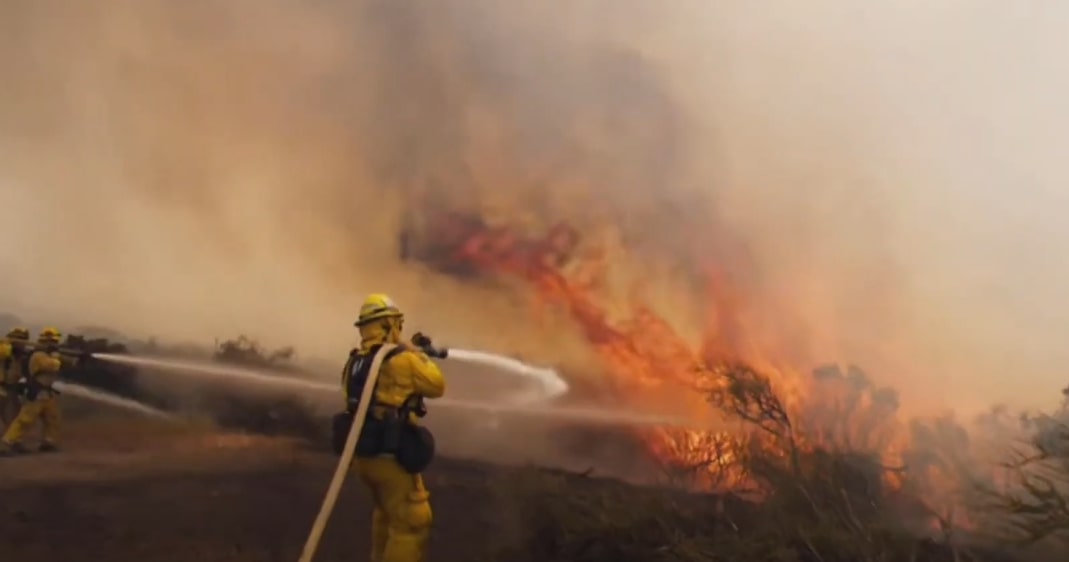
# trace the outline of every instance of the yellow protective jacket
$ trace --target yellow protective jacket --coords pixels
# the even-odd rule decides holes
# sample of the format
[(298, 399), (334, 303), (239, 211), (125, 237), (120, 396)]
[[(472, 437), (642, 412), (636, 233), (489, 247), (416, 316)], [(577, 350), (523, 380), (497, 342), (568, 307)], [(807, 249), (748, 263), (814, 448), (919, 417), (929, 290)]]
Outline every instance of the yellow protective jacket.
[[(370, 410), (372, 416), (381, 419), (389, 408), (400, 408), (412, 395), (430, 399), (438, 398), (444, 395), (445, 387), (444, 376), (439, 368), (427, 355), (417, 348), (402, 345), (400, 351), (393, 353), (382, 366), (376, 386), (374, 406)], [(366, 341), (351, 354), (344, 371), (342, 380), (344, 392), (348, 393), (353, 361), (358, 357), (367, 357), (379, 342), (370, 342)], [(409, 421), (416, 423), (418, 417), (412, 414)], [(347, 395), (347, 399), (359, 399), (359, 395), (351, 397)]]
[(29, 362), (29, 373), (26, 379), (33, 378), (39, 386), (50, 388), (57, 379), (62, 366), (62, 360), (54, 354), (46, 351), (34, 351), (30, 357)]
[(24, 376), (23, 369), (23, 362), (22, 357), (17, 356), (14, 351), (12, 344), (6, 340), (0, 343), (0, 376), (0, 382), (7, 384), (16, 384), (18, 380)]

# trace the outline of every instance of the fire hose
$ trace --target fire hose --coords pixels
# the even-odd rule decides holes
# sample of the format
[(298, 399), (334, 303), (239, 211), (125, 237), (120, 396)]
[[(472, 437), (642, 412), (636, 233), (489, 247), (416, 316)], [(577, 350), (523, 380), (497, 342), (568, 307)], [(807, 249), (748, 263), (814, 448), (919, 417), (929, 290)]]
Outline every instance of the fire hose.
[(378, 350), (372, 362), (365, 385), (364, 385), (351, 427), (343, 448), (342, 453), (322, 504), (305, 543), (299, 562), (312, 562), (319, 545), (322, 535), (331, 516), (353, 458), (359, 436), (363, 429), (367, 412), (370, 406), (381, 367), (386, 354), (397, 346), (393, 344), (384, 344)]

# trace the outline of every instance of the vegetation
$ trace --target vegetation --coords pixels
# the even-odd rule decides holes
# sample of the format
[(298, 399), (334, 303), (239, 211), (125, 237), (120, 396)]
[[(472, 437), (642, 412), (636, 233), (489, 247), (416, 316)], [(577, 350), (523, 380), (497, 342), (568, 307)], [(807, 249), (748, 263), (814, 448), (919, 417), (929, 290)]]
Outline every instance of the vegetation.
[[(521, 533), (504, 541), (509, 559), (579, 561), (637, 560), (901, 561), (968, 561), (1059, 560), (1069, 544), (1069, 419), (1065, 408), (1053, 414), (1016, 417), (1020, 430), (1027, 430), (1028, 440), (1021, 442), (1012, 460), (985, 472), (979, 456), (969, 450), (968, 432), (950, 417), (911, 422), (912, 441), (903, 466), (889, 467), (864, 446), (842, 447), (842, 440), (801, 447), (813, 434), (830, 432), (792, 419), (767, 378), (743, 366), (733, 365), (720, 372), (726, 384), (711, 394), (712, 403), (753, 425), (761, 438), (735, 444), (735, 458), (762, 495), (759, 502), (744, 501), (737, 495), (686, 495), (671, 490), (635, 489), (605, 482), (580, 483), (580, 477), (531, 472), (508, 475), (501, 492), (522, 509)], [(889, 415), (894, 400), (886, 391), (869, 386), (857, 371), (847, 375), (816, 375), (877, 396), (865, 401)], [(1002, 416), (987, 415), (985, 423), (996, 423), (1003, 434), (1009, 429), (1004, 411)], [(996, 488), (993, 483), (1006, 474), (1013, 475)], [(955, 518), (954, 509), (966, 511), (961, 520)]]
[[(722, 365), (716, 373), (722, 383), (709, 392), (709, 403), (750, 429), (734, 440), (710, 442), (711, 457), (695, 465), (665, 467), (685, 477), (672, 480), (676, 486), (638, 487), (588, 474), (571, 474), (541, 469), (493, 469), (490, 484), (500, 514), (488, 545), (487, 560), (600, 562), (754, 560), (794, 562), (989, 561), (1057, 560), (1069, 543), (1069, 390), (1062, 409), (1047, 414), (1015, 415), (997, 407), (977, 422), (989, 435), (1016, 436), (1014, 452), (1001, 463), (984, 463), (964, 426), (951, 417), (901, 423), (897, 417), (897, 396), (890, 389), (875, 387), (859, 369), (823, 369), (814, 374), (814, 383), (829, 401), (807, 411), (790, 411), (777, 394), (770, 379), (744, 365)], [(259, 433), (296, 435), (325, 450), (327, 421), (293, 397), (247, 395), (205, 386), (197, 389), (200, 403), (220, 425)], [(136, 370), (90, 361), (71, 373), (73, 379), (156, 404), (168, 404), (168, 398), (137, 382)], [(243, 335), (199, 352), (215, 361), (293, 372), (291, 349), (271, 353)], [(889, 427), (905, 428), (911, 438), (898, 463), (891, 466), (879, 452), (888, 446)], [(68, 344), (116, 353), (126, 349), (110, 341), (70, 339)], [(680, 489), (679, 482), (732, 489), (731, 493), (698, 493)], [(166, 354), (166, 348), (153, 341), (128, 346)], [(745, 490), (733, 485), (741, 480), (750, 483)], [(713, 462), (731, 456), (731, 464)]]
[[(918, 537), (896, 521), (890, 512), (851, 513), (837, 510), (848, 502), (837, 494), (814, 498), (802, 496), (799, 484), (784, 482), (784, 496), (757, 505), (731, 496), (698, 495), (670, 489), (635, 488), (616, 482), (529, 470), (499, 475), (496, 489), (514, 514), (514, 535), (501, 537), (500, 554), (493, 559), (593, 562), (626, 561), (717, 561), (753, 560), (770, 561), (893, 561), (1012, 560), (1004, 556), (970, 556), (942, 541)], [(828, 479), (820, 487), (834, 488), (834, 479)]]
[[(197, 414), (210, 416), (212, 422), (222, 427), (243, 430), (265, 435), (285, 435), (306, 439), (311, 443), (327, 443), (327, 427), (324, 421), (316, 418), (306, 403), (298, 397), (281, 394), (249, 394), (192, 381), (168, 379), (168, 384), (152, 384), (151, 380), (140, 381), (138, 369), (126, 365), (90, 360), (79, 363), (66, 371), (65, 378), (70, 381), (95, 387), (163, 409), (181, 410), (193, 403)], [(63, 348), (92, 353), (124, 354), (133, 351), (140, 354), (185, 359), (207, 359), (218, 362), (294, 374), (300, 370), (293, 364), (295, 352), (289, 347), (268, 352), (257, 342), (243, 335), (216, 343), (214, 350), (187, 344), (174, 346), (164, 345), (154, 339), (121, 343), (105, 338), (90, 339), (80, 335), (68, 335)], [(118, 340), (125, 339), (121, 334), (103, 330)]]
[(986, 503), (986, 512), (1000, 516), (992, 518), (992, 531), (1005, 541), (1018, 545), (1030, 546), (1049, 544), (1064, 550), (1069, 549), (1069, 389), (1065, 389), (1062, 407), (1053, 413), (1018, 416), (1016, 421), (1019, 428), (1027, 437), (1016, 442), (1008, 459), (1001, 463), (1003, 478), (998, 483), (984, 482), (981, 487)]
[(294, 370), (292, 362), (295, 356), (295, 351), (293, 347), (286, 347), (269, 352), (265, 351), (257, 341), (251, 339), (244, 335), (240, 335), (236, 338), (217, 343), (213, 358), (216, 362), (228, 363), (253, 367), (289, 371)]

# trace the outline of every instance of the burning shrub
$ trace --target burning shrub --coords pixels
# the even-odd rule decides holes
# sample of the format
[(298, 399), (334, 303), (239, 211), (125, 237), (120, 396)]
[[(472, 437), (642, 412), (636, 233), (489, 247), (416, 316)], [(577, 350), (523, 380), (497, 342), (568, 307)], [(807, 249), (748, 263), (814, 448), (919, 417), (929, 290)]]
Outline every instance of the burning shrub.
[[(425, 228), (450, 234), (432, 238), (437, 245), (432, 264), (443, 272), (440, 262), (458, 263), (488, 275), (505, 274), (526, 280), (547, 305), (566, 310), (601, 359), (612, 388), (623, 400), (641, 400), (645, 389), (671, 387), (683, 394), (711, 396), (714, 404), (732, 420), (748, 422), (749, 426), (735, 433), (659, 429), (646, 432), (649, 449), (674, 470), (694, 472), (712, 487), (747, 485), (737, 458), (756, 449), (775, 450), (798, 471), (797, 457), (802, 451), (843, 450), (888, 455), (896, 436), (897, 393), (889, 389), (876, 387), (863, 372), (853, 366), (844, 374), (836, 368), (819, 370), (808, 380), (786, 369), (769, 369), (777, 379), (756, 372), (739, 353), (735, 342), (744, 339), (736, 317), (729, 280), (712, 267), (696, 273), (711, 293), (708, 335), (701, 349), (694, 350), (659, 313), (640, 302), (632, 302), (632, 316), (612, 321), (597, 297), (597, 279), (603, 278), (607, 264), (595, 260), (575, 266), (581, 260), (579, 232), (562, 223), (547, 229), (542, 237), (533, 237), (505, 227), (490, 227), (475, 218), (431, 213)], [(792, 396), (785, 402), (773, 389), (799, 385), (806, 381), (812, 388), (804, 401)], [(582, 280), (569, 274), (582, 269)]]
[[(500, 543), (492, 559), (531, 561), (615, 562), (740, 560), (830, 562), (885, 561), (947, 562), (972, 559), (949, 545), (914, 537), (889, 517), (881, 520), (872, 509), (853, 511), (807, 499), (793, 476), (778, 482), (784, 485), (775, 499), (757, 505), (730, 495), (695, 494), (681, 491), (631, 486), (613, 481), (553, 471), (527, 469), (500, 472), (493, 482), (500, 513), (508, 514), (512, 521), (496, 521), (512, 530), (497, 537)], [(842, 460), (831, 454), (822, 454), (802, 462), (815, 470), (832, 468)], [(832, 489), (839, 476), (833, 468), (825, 481)], [(985, 556), (982, 560), (1013, 560), (1004, 556)], [(843, 476), (853, 473), (855, 465), (847, 462)]]
[(1028, 432), (1028, 437), (1013, 451), (1009, 460), (1002, 464), (1006, 477), (999, 486), (984, 486), (983, 491), (988, 502), (987, 506), (997, 516), (994, 521), (996, 531), (1007, 540), (1024, 545), (1050, 545), (1061, 550), (1069, 546), (1069, 408), (1064, 406), (1053, 414), (1023, 415), (1018, 418), (1019, 426)]
[[(602, 361), (609, 388), (621, 401), (640, 401), (653, 389), (671, 388), (678, 396), (705, 396), (723, 418), (722, 430), (639, 429), (648, 449), (673, 476), (708, 490), (728, 491), (763, 500), (769, 507), (766, 523), (775, 526), (783, 544), (804, 545), (790, 556), (805, 559), (887, 560), (910, 555), (889, 537), (915, 523), (924, 532), (942, 531), (945, 536), (958, 524), (975, 525), (974, 520), (953, 516), (980, 477), (991, 479), (995, 474), (978, 474), (978, 459), (963, 428), (950, 417), (904, 423), (899, 418), (899, 396), (893, 389), (878, 386), (858, 367), (825, 366), (807, 374), (794, 369), (798, 361), (779, 361), (754, 349), (743, 326), (740, 291), (725, 272), (707, 259), (732, 252), (730, 241), (714, 236), (713, 257), (696, 250), (689, 274), (706, 293), (706, 337), (696, 349), (656, 310), (637, 298), (614, 303), (612, 316), (601, 299), (610, 264), (566, 223), (547, 228), (541, 233), (485, 223), (479, 217), (429, 212), (422, 222), (424, 246), (413, 245), (411, 232), (405, 232), (404, 257), (425, 261), (438, 271), (467, 278), (505, 276), (524, 280), (544, 305), (565, 311)], [(1047, 493), (1030, 485), (1033, 496)], [(621, 317), (621, 309), (630, 308), (630, 315)]]
[[(774, 391), (769, 378), (744, 365), (735, 364), (722, 367), (721, 376), (724, 383), (709, 399), (718, 408), (752, 425), (758, 433), (738, 437), (737, 468), (755, 488), (749, 492), (767, 500), (770, 514), (786, 514), (783, 524), (796, 526), (798, 531), (837, 537), (847, 542), (862, 560), (878, 553), (856, 551), (863, 545), (874, 545), (873, 534), (888, 524), (885, 508), (892, 489), (887, 486), (890, 469), (881, 463), (880, 450), (851, 447), (849, 442), (828, 438), (834, 429), (844, 429), (839, 419), (827, 424), (810, 422), (808, 435), (796, 427), (783, 403)], [(850, 382), (850, 392), (857, 393), (866, 387), (857, 383), (866, 380), (856, 374), (851, 377), (834, 379)]]

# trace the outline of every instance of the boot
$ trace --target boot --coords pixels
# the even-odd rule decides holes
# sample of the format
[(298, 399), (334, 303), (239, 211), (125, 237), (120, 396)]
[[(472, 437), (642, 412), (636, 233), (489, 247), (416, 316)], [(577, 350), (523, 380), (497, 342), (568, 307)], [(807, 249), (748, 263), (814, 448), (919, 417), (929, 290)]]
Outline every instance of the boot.
[(41, 443), (38, 449), (39, 452), (45, 453), (49, 453), (58, 452), (59, 448), (53, 443), (45, 441)]
[(15, 443), (13, 444), (6, 444), (0, 445), (0, 456), (9, 457), (29, 453), (29, 450), (25, 446), (20, 443)]

